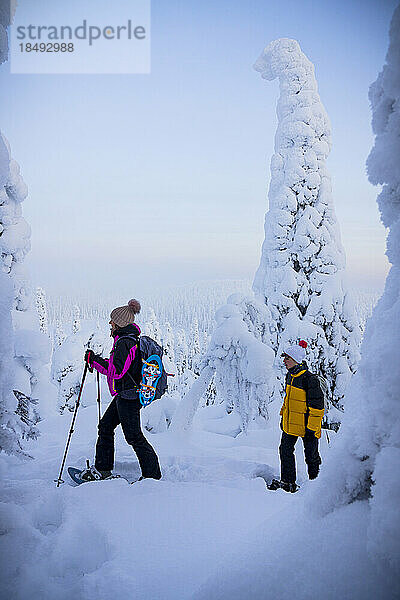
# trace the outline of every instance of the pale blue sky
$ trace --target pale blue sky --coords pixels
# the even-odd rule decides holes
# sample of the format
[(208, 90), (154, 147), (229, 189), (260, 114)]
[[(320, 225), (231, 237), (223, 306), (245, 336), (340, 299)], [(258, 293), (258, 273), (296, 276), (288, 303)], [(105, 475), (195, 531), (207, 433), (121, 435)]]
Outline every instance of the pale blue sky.
[[(384, 255), (385, 237), (376, 206), (377, 190), (367, 182), (364, 163), (373, 142), (367, 89), (383, 65), (388, 43), (388, 27), (397, 1), (386, 0), (314, 1), (245, 0), (239, 1), (152, 0), (152, 70), (150, 75), (9, 75), (9, 64), (0, 67), (2, 94), (0, 122), (31, 193), (24, 205), (24, 215), (32, 227), (32, 250), (28, 263), (36, 283), (52, 292), (88, 286), (99, 293), (111, 286), (137, 294), (136, 289), (206, 279), (253, 278), (260, 256), (276, 116), (278, 82), (265, 82), (251, 67), (266, 44), (279, 37), (294, 37), (315, 66), (320, 95), (332, 122), (334, 146), (328, 163), (333, 182), (334, 200), (347, 256), (349, 277), (354, 287), (382, 288), (387, 266)], [(45, 10), (46, 1), (37, 2), (38, 10)]]

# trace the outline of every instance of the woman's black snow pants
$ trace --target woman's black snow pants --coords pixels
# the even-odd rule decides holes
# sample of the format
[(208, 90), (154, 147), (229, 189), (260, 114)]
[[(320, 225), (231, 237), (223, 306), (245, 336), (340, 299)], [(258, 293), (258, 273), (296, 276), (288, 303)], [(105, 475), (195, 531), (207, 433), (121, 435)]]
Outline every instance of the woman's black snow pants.
[[(279, 451), (281, 463), (281, 480), (288, 483), (296, 483), (296, 470), (294, 448), (298, 438), (297, 436), (290, 435), (282, 431), (282, 436)], [(306, 428), (305, 436), (302, 439), (304, 447), (305, 461), (307, 465), (309, 478), (314, 479), (318, 476), (321, 460), (318, 450), (318, 439), (315, 437), (314, 432)]]
[(140, 411), (141, 405), (138, 399), (125, 399), (117, 395), (112, 401), (101, 419), (98, 428), (98, 438), (96, 446), (96, 451), (95, 466), (98, 471), (111, 471), (114, 466), (114, 431), (120, 423), (127, 443), (132, 446), (137, 456), (142, 472), (143, 477), (148, 478), (161, 479), (161, 474), (160, 467), (156, 453), (143, 434), (140, 425)]

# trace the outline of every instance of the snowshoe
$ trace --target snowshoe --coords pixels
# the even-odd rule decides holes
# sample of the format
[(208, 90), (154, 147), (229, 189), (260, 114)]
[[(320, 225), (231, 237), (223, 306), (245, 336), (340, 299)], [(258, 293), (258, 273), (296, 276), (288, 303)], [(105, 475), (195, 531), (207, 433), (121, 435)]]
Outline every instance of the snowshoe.
[(68, 473), (71, 478), (76, 485), (80, 485), (81, 484), (85, 482), (80, 478), (80, 476), (83, 471), (82, 469), (78, 469), (74, 467), (68, 467), (67, 470)]
[(161, 359), (157, 354), (153, 354), (145, 361), (143, 358), (142, 377), (139, 392), (139, 398), (142, 405), (146, 406), (152, 402), (155, 398), (157, 389), (157, 385), (163, 371), (163, 367)]
[(299, 489), (299, 487), (296, 483), (292, 483), (281, 481), (283, 480), (272, 479), (272, 480), (267, 486), (268, 489), (274, 491), (278, 489), (281, 489), (285, 491), (285, 492), (294, 493)]
[(91, 466), (89, 465), (89, 461), (87, 461), (87, 468), (82, 470), (72, 467), (68, 467), (68, 473), (73, 481), (78, 485), (87, 482), (94, 481), (98, 481), (108, 479), (119, 478), (119, 475), (114, 475), (109, 471), (98, 471), (93, 465)]

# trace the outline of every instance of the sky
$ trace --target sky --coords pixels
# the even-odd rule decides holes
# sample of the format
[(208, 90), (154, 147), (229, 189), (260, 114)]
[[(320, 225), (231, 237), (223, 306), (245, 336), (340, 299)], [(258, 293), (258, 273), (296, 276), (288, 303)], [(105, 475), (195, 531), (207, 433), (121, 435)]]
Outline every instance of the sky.
[[(365, 161), (373, 144), (368, 88), (384, 65), (390, 20), (397, 1), (385, 0), (316, 1), (282, 0), (151, 1), (151, 70), (150, 74), (108, 75), (11, 75), (9, 63), (0, 66), (0, 83), (3, 91), (0, 106), (0, 123), (30, 191), (22, 212), (32, 228), (32, 249), (26, 261), (35, 283), (54, 295), (89, 290), (96, 294), (121, 290), (135, 297), (141, 289), (213, 279), (253, 279), (260, 257), (275, 130), (278, 81), (264, 82), (252, 66), (267, 43), (281, 37), (295, 38), (314, 65), (320, 96), (332, 123), (333, 147), (327, 165), (332, 178), (334, 202), (346, 253), (349, 284), (356, 288), (381, 290), (389, 266), (384, 254), (386, 231), (380, 223), (375, 199), (379, 190), (367, 181)], [(34, 0), (38, 20), (53, 0)], [(76, 0), (64, 4), (67, 22)]]

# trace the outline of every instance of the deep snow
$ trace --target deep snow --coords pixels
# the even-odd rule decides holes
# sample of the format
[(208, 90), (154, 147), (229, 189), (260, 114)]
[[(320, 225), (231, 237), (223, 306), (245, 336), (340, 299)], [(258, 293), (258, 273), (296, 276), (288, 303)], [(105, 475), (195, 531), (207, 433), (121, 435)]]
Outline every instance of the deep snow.
[[(301, 442), (297, 446), (299, 481), (304, 484), (296, 495), (267, 491), (264, 480), (278, 471), (279, 417), (273, 414), (269, 427), (233, 437), (204, 430), (214, 421), (214, 429), (225, 428), (223, 412), (212, 406), (197, 411), (192, 432), (146, 434), (159, 454), (163, 473), (162, 481), (147, 480), (130, 485), (124, 479), (92, 483), (73, 488), (64, 472), (65, 484), (57, 488), (53, 480), (57, 478), (71, 417), (70, 413), (50, 417), (41, 423), (41, 436), (34, 445), (36, 460), (24, 462), (12, 457), (1, 455), (1, 475), (3, 480), (1, 548), (4, 598), (19, 600), (35, 599), (62, 600), (73, 597), (80, 600), (122, 599), (177, 598), (293, 598), (309, 599), (320, 593), (326, 598), (377, 598), (395, 598), (394, 583), (367, 554), (366, 533), (363, 527), (368, 509), (367, 502), (357, 502), (328, 517), (314, 517), (306, 501), (315, 484), (306, 481)], [(79, 409), (67, 464), (79, 466), (92, 456), (96, 436), (97, 406)], [(131, 481), (140, 474), (137, 460), (118, 429), (116, 439), (116, 471)], [(324, 435), (320, 444), (323, 458), (331, 451)]]
[[(214, 406), (198, 410), (192, 433), (146, 434), (159, 454), (163, 473), (162, 481), (147, 480), (130, 485), (123, 479), (92, 483), (73, 488), (68, 481), (68, 474), (64, 472), (65, 484), (57, 488), (53, 480), (57, 478), (71, 417), (70, 413), (51, 417), (41, 423), (41, 435), (35, 446), (35, 460), (22, 463), (13, 457), (1, 456), (3, 486), (1, 547), (4, 597), (19, 599), (35, 598), (61, 600), (73, 597), (81, 599), (118, 598), (190, 598), (216, 569), (227, 569), (226, 558), (233, 548), (240, 548), (253, 531), (277, 520), (277, 516), (301, 499), (281, 492), (268, 492), (261, 474), (267, 477), (278, 467), (277, 446), (280, 432), (274, 427), (233, 437), (200, 429), (214, 421), (216, 430), (223, 413)], [(79, 410), (67, 464), (78, 466), (92, 456), (96, 434), (97, 407), (93, 405)], [(133, 481), (140, 474), (136, 457), (118, 430), (116, 471)], [(302, 457), (299, 462), (300, 477), (304, 477)]]

